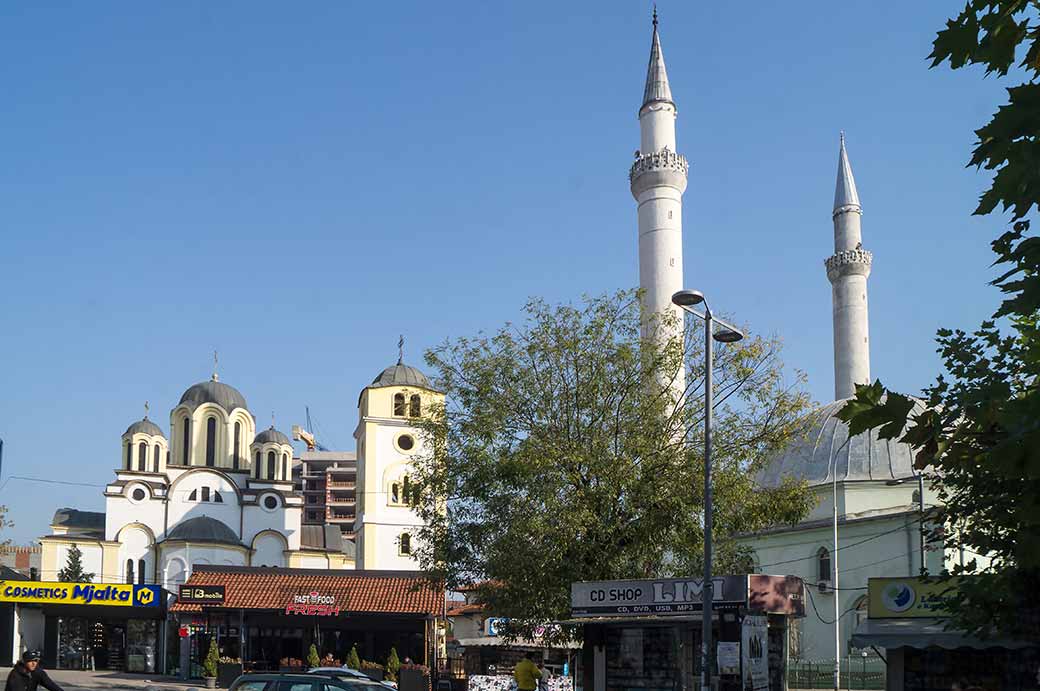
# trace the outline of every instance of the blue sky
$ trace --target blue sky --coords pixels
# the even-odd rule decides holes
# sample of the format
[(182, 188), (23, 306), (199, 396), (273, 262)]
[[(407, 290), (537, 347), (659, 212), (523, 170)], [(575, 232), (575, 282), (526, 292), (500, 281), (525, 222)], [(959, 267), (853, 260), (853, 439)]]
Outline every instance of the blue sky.
[[(358, 391), (395, 359), (398, 334), (406, 336), (406, 361), (419, 364), (424, 348), (517, 318), (527, 296), (563, 301), (637, 284), (636, 211), (626, 186), (650, 41), (649, 2), (397, 3), (285, 2), (227, 2), (0, 4), (0, 334), (0, 435), (5, 441), (3, 473), (104, 485), (119, 464), (119, 435), (150, 400), (153, 418), (168, 430), (170, 410), (186, 387), (209, 376), (213, 349), (221, 351), (220, 378), (242, 390), (262, 428), (272, 415), (286, 433), (309, 405), (325, 444), (352, 449)], [(660, 2), (662, 43), (679, 114), (678, 147), (692, 163), (684, 210), (686, 282), (754, 332), (781, 336), (787, 365), (806, 371), (813, 396), (832, 399), (830, 289), (821, 263), (832, 251), (831, 209), (840, 129), (844, 129), (862, 201), (864, 245), (875, 257), (870, 286), (872, 373), (893, 387), (916, 392), (938, 373), (932, 335), (940, 325), (973, 326), (996, 305), (987, 246), (1000, 224), (969, 216), (988, 176), (965, 168), (976, 129), (1003, 100), (1003, 85), (976, 72), (926, 69), (931, 39), (959, 4), (812, 0), (797, 5)], [(11, 480), (0, 492), (17, 525), (7, 533), (20, 543), (45, 533), (55, 507), (104, 508), (100, 489)]]

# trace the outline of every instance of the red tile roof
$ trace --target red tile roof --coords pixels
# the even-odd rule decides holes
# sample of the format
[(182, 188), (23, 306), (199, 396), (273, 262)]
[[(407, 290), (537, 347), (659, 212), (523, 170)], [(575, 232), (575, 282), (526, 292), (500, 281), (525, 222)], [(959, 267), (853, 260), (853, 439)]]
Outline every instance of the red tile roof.
[[(225, 585), (225, 602), (221, 607), (237, 609), (284, 609), (294, 596), (316, 592), (324, 596), (333, 596), (337, 607), (344, 613), (385, 613), (439, 615), (444, 605), (444, 591), (435, 587), (421, 574), (405, 572), (301, 569), (288, 569), (264, 567), (225, 567), (196, 565), (188, 582), (189, 585)], [(200, 612), (203, 606), (175, 602), (169, 609), (174, 612)]]

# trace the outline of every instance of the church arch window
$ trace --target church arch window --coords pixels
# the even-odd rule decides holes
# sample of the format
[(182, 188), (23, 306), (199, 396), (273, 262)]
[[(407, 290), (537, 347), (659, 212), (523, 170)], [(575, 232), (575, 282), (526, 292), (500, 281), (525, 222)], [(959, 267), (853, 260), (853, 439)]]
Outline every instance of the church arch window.
[(182, 465), (189, 466), (190, 452), (190, 417), (185, 416), (182, 420)]
[(147, 454), (148, 448), (146, 442), (140, 442), (138, 449), (138, 471), (143, 472), (147, 471)]
[(235, 422), (234, 429), (233, 454), (233, 469), (238, 470), (240, 465), (240, 448), (241, 426), (241, 422)]
[(198, 499), (198, 491), (197, 489), (193, 489), (189, 495), (188, 497), (188, 501), (197, 501)]
[(135, 487), (131, 493), (131, 499), (135, 502), (139, 502), (144, 501), (147, 495), (146, 491), (141, 487)]
[(143, 558), (138, 560), (138, 584), (145, 584), (146, 574), (145, 561)]
[(213, 497), (213, 501), (217, 503), (223, 503), (223, 499), (222, 496), (219, 491), (214, 490)]
[(393, 505), (401, 505), (401, 499), (400, 484), (396, 482), (391, 484), (389, 499), (389, 503)]
[(207, 420), (207, 431), (205, 457), (205, 465), (212, 468), (215, 464), (216, 430), (216, 417), (209, 417)]
[(129, 440), (126, 444), (126, 451), (125, 468), (128, 470), (132, 470), (132, 444)]
[(201, 502), (210, 502), (210, 487), (201, 487)]
[(260, 479), (261, 459), (261, 452), (257, 451), (255, 454), (254, 467), (254, 472), (256, 479)]
[(130, 584), (134, 584), (134, 560), (129, 558), (126, 562), (126, 567), (125, 582)]
[(409, 556), (412, 554), (411, 537), (409, 533), (401, 533), (399, 540), (399, 554), (402, 556)]
[(393, 398), (393, 415), (396, 416), (402, 417), (406, 415), (405, 397), (403, 393), (396, 393)]
[(275, 478), (275, 473), (276, 455), (274, 451), (269, 451), (267, 457), (267, 478), (265, 479), (272, 480)]
[(283, 453), (282, 456), (282, 468), (281, 466), (282, 473), (281, 480), (289, 480), (288, 465), (288, 458), (287, 454)]
[(421, 397), (417, 394), (410, 395), (409, 404), (409, 417), (420, 417), (421, 413)]
[(153, 472), (157, 473), (160, 472), (160, 467), (161, 449), (159, 444), (154, 444), (153, 463)]
[(818, 579), (820, 581), (832, 581), (831, 564), (831, 557), (830, 553), (825, 547), (821, 547), (817, 553)]

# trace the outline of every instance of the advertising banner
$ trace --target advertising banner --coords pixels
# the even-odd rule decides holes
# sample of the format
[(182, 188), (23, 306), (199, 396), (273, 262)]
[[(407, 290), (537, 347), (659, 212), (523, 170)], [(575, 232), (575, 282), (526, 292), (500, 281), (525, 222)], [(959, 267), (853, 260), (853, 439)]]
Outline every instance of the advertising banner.
[(323, 616), (338, 616), (340, 612), (340, 607), (337, 603), (335, 596), (314, 591), (309, 593), (293, 595), (285, 608), (285, 614), (294, 615)]
[(763, 616), (746, 616), (742, 623), (742, 637), (741, 650), (745, 691), (768, 691), (769, 687), (767, 618)]
[(22, 581), (0, 581), (0, 602), (106, 606), (137, 607), (160, 607), (162, 600), (162, 589), (156, 585), (110, 584)]
[(223, 605), (225, 601), (226, 591), (224, 585), (180, 585), (178, 597), (179, 602), (187, 604), (210, 605), (210, 606)]
[(880, 618), (898, 618), (945, 617), (949, 615), (944, 605), (944, 599), (953, 595), (957, 590), (956, 579), (949, 579), (942, 582), (929, 581), (919, 578), (869, 578), (868, 583), (868, 617), (873, 619)]
[[(657, 579), (618, 581), (583, 582), (572, 583), (572, 616), (577, 617), (612, 615), (654, 615), (687, 614), (702, 611), (703, 579), (686, 579)], [(712, 599), (714, 607), (732, 608), (747, 604), (748, 586), (747, 576), (723, 576), (712, 579)]]

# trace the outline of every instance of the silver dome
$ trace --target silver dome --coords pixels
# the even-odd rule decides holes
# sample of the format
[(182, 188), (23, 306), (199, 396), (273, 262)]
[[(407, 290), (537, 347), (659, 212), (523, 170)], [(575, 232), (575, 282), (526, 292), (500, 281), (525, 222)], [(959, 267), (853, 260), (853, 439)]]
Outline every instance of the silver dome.
[(185, 391), (180, 400), (179, 405), (187, 405), (193, 409), (205, 403), (213, 403), (230, 412), (237, 408), (248, 409), (244, 396), (236, 389), (222, 382), (211, 380), (193, 385)]
[(167, 540), (181, 540), (202, 543), (211, 543), (237, 545), (241, 543), (234, 531), (223, 522), (207, 516), (200, 516), (178, 523), (167, 535)]
[(271, 442), (282, 444), (290, 444), (289, 438), (283, 433), (271, 426), (269, 429), (261, 431), (255, 438), (253, 444), (261, 444)]
[(414, 386), (432, 390), (432, 386), (428, 378), (420, 370), (400, 362), (383, 370), (373, 381), (371, 386), (375, 387), (398, 386)]
[(145, 418), (130, 425), (125, 432), (123, 436), (129, 436), (135, 434), (140, 433), (152, 436), (160, 436), (165, 438), (164, 434), (159, 426), (145, 417)]
[[(758, 476), (758, 483), (765, 487), (776, 487), (786, 478), (807, 481), (810, 486), (832, 483), (832, 470), (836, 469), (838, 481), (880, 481), (908, 478), (918, 473), (913, 466), (913, 447), (893, 440), (880, 440), (877, 429), (857, 435), (849, 441), (847, 424), (835, 417), (849, 399), (842, 399), (816, 409), (806, 416), (804, 427), (788, 447), (771, 459)], [(912, 414), (922, 411), (923, 405), (916, 401)]]

